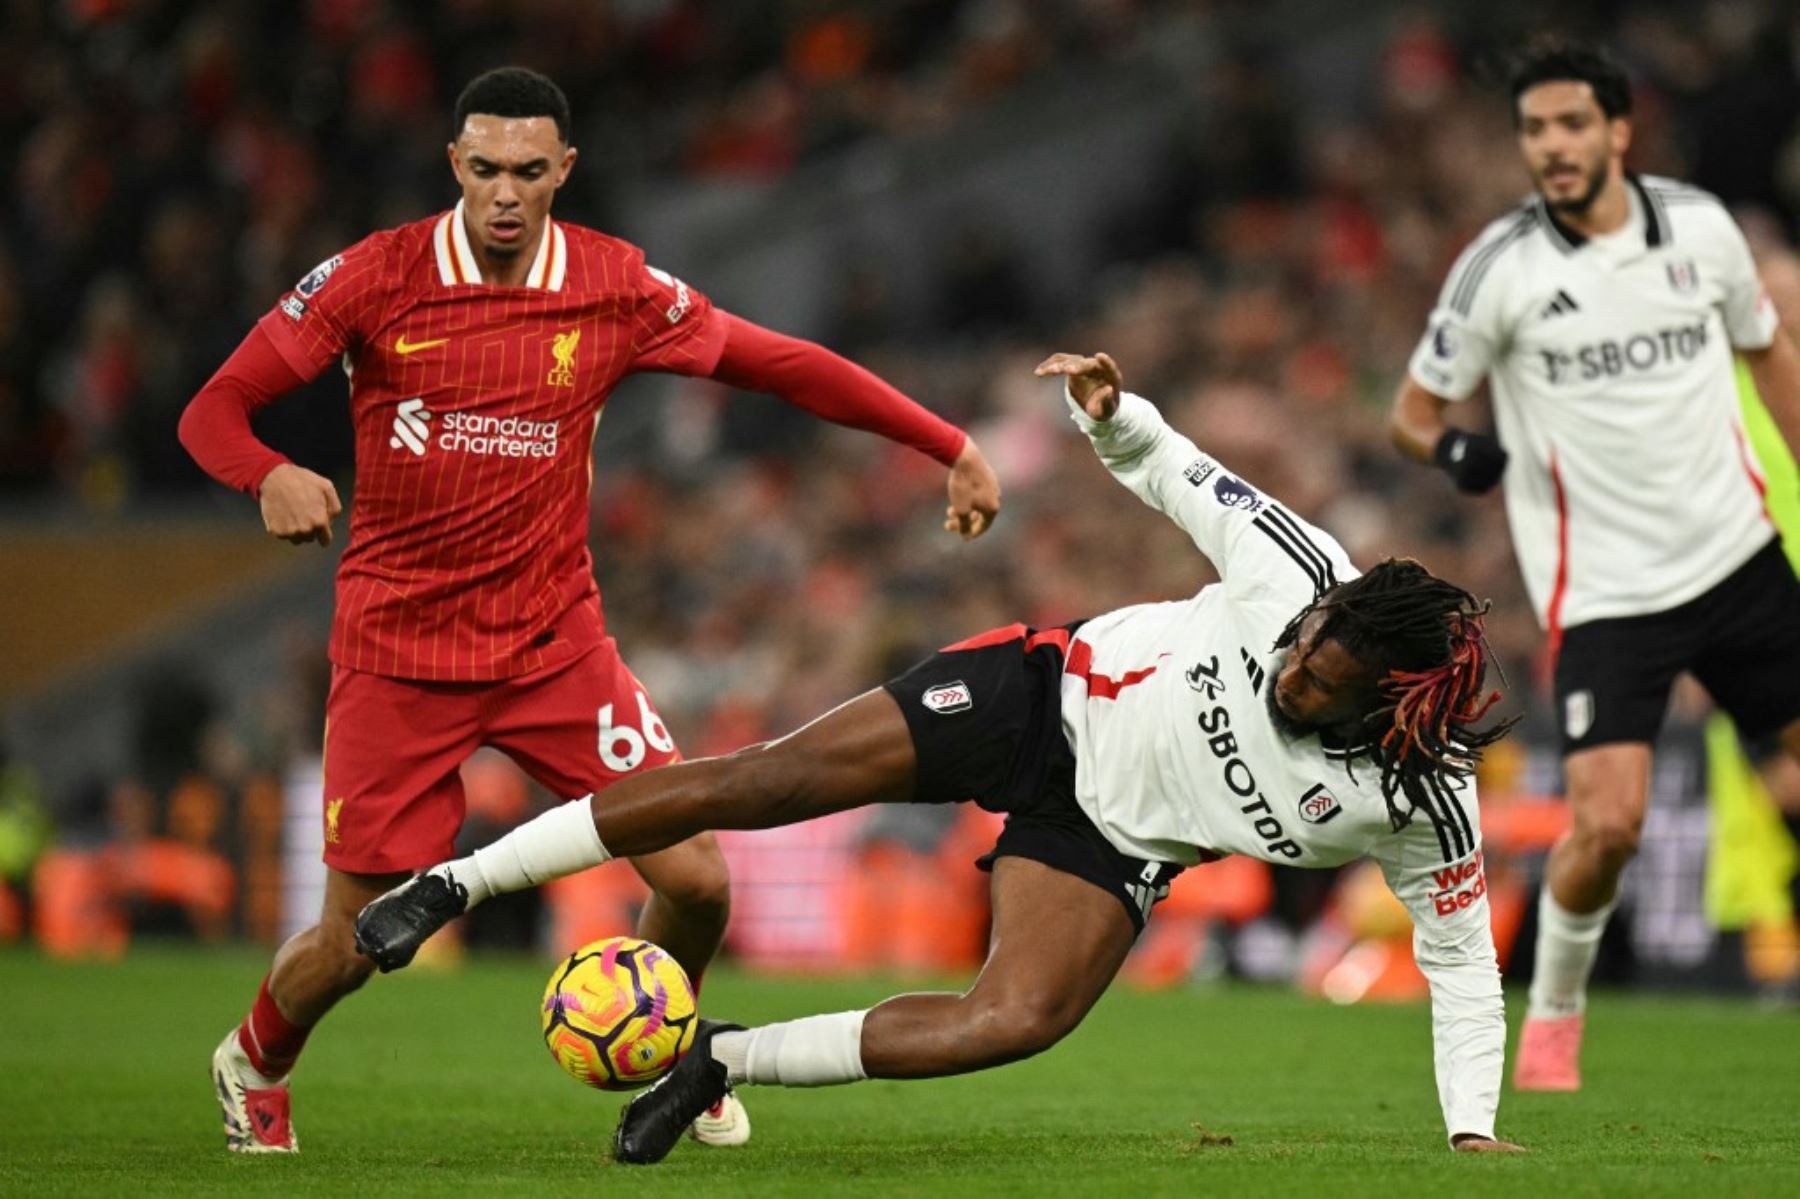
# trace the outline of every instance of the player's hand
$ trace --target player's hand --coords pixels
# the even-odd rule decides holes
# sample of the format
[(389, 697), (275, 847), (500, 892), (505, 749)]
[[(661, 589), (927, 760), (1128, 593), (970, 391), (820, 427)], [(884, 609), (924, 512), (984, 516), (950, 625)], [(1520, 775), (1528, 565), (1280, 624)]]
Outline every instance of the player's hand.
[(1090, 418), (1099, 421), (1109, 421), (1117, 409), (1123, 390), (1122, 375), (1116, 363), (1103, 351), (1093, 356), (1065, 353), (1053, 354), (1035, 368), (1038, 377), (1065, 376), (1071, 394)]
[(1524, 1153), (1529, 1151), (1516, 1144), (1474, 1134), (1459, 1134), (1452, 1138), (1453, 1149), (1457, 1152), (1485, 1152)]
[(995, 473), (972, 438), (967, 438), (964, 447), (951, 469), (947, 487), (950, 502), (944, 526), (946, 530), (958, 533), (964, 540), (972, 540), (986, 532), (991, 525), (1001, 506), (1001, 489)]
[(329, 546), (332, 539), (332, 520), (342, 512), (342, 506), (334, 485), (325, 477), (290, 463), (284, 463), (274, 468), (264, 479), (259, 490), (259, 500), (266, 529), (271, 535), (297, 545), (315, 541), (322, 546)]
[(1436, 464), (1450, 475), (1459, 490), (1472, 494), (1480, 494), (1489, 491), (1500, 481), (1510, 457), (1498, 440), (1490, 435), (1449, 428), (1439, 439), (1433, 451), (1433, 458)]

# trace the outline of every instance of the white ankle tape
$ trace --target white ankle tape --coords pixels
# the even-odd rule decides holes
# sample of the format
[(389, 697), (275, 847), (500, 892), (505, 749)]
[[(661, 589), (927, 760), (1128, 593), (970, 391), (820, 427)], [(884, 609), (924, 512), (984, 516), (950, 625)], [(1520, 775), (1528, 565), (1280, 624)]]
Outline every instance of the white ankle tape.
[(593, 823), (591, 795), (557, 806), (471, 854), (491, 890), (498, 894), (534, 887), (605, 862), (611, 858)]
[(861, 1057), (861, 1031), (866, 1011), (855, 1011), (808, 1017), (749, 1030), (743, 1080), (753, 1084), (799, 1087), (834, 1085), (866, 1079)]

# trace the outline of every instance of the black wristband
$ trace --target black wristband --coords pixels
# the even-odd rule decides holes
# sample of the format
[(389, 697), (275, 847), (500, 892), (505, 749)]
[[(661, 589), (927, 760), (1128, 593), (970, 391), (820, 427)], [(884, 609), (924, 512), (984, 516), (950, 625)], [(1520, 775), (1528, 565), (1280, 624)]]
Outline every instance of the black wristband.
[(1500, 481), (1508, 461), (1507, 451), (1490, 435), (1449, 428), (1439, 439), (1433, 450), (1433, 461), (1449, 474), (1460, 490), (1474, 494), (1486, 492)]

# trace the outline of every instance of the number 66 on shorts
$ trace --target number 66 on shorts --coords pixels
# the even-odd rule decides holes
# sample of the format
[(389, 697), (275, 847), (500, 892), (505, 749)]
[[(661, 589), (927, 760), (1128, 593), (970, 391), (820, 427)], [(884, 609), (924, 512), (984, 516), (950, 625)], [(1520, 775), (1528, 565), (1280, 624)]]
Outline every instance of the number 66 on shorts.
[(645, 693), (640, 690), (635, 693), (637, 712), (637, 724), (615, 723), (614, 704), (605, 704), (598, 709), (598, 749), (601, 762), (608, 770), (622, 774), (635, 770), (643, 763), (648, 747), (667, 755), (675, 751), (675, 745), (659, 715), (652, 708)]
[(604, 636), (596, 646), (574, 649), (574, 656), (518, 677), (480, 684), (408, 681), (336, 667), (327, 710), (324, 793), (321, 806), (327, 865), (354, 873), (386, 873), (418, 869), (449, 857), (466, 809), (459, 767), (482, 745), (502, 750), (552, 794), (567, 798), (601, 791), (621, 776), (679, 761), (680, 753), (645, 689), (618, 655), (613, 639)]

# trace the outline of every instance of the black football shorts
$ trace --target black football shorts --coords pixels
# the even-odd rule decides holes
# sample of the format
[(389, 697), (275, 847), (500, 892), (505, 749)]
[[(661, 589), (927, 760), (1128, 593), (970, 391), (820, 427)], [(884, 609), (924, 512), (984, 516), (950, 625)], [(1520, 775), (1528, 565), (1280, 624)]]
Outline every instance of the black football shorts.
[(1117, 897), (1140, 933), (1154, 903), (1164, 897), (1180, 865), (1131, 858), (1114, 847), (1081, 809), (1075, 797), (1075, 759), (1061, 725), (1060, 680), (1069, 637), (1079, 625), (1038, 631), (1017, 624), (961, 642), (929, 657), (884, 685), (899, 705), (910, 730), (917, 757), (915, 801), (929, 803), (970, 801), (1008, 817), (994, 848), (976, 863), (988, 871), (999, 856), (1024, 857), (1085, 880)]
[(1705, 594), (1665, 612), (1584, 623), (1567, 629), (1555, 665), (1555, 688), (1564, 754), (1609, 743), (1656, 741), (1673, 683), (1680, 672), (1691, 672), (1752, 743), (1765, 739), (1800, 717), (1800, 583), (1776, 539)]

